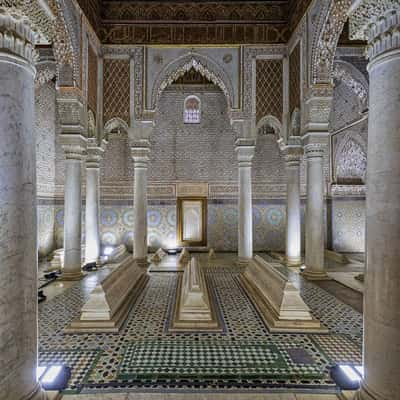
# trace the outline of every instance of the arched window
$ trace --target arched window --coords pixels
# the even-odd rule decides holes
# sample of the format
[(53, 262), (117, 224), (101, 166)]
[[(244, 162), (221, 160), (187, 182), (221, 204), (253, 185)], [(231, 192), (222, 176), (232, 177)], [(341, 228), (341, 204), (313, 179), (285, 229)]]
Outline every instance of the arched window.
[(201, 107), (201, 103), (199, 98), (195, 96), (189, 96), (185, 99), (184, 106), (184, 123), (191, 124), (196, 124), (200, 123)]

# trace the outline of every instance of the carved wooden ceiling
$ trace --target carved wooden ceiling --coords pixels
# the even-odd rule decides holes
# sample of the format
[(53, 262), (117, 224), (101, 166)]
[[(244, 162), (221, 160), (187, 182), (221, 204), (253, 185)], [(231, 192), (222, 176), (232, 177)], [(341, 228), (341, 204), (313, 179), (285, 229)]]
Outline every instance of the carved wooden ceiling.
[(273, 0), (265, 1), (253, 0), (249, 1), (239, 0), (202, 0), (194, 1), (176, 0), (172, 1), (162, 0), (78, 0), (82, 9), (103, 43), (110, 44), (158, 44), (162, 45), (201, 44), (200, 45), (286, 43), (310, 4), (312, 0)]

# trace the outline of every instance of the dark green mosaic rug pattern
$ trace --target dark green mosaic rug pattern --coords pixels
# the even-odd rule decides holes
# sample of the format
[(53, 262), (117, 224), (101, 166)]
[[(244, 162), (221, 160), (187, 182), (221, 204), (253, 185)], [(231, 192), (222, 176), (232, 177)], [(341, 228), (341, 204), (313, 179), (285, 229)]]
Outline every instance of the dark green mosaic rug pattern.
[(272, 344), (267, 344), (262, 341), (246, 341), (224, 342), (207, 339), (200, 341), (148, 341), (134, 342), (127, 346), (119, 371), (118, 376), (122, 378), (138, 378), (171, 377), (210, 378), (216, 377), (236, 379), (245, 378), (280, 377), (291, 378), (295, 377), (312, 378), (321, 378), (323, 374), (320, 368), (312, 359), (297, 364), (291, 357), (291, 353)]
[[(40, 344), (40, 355), (39, 364), (63, 363), (72, 367), (72, 377), (67, 391), (76, 393), (145, 390), (164, 391), (225, 390), (273, 390), (277, 388), (315, 388), (325, 391), (336, 390), (329, 376), (329, 366), (336, 362), (361, 363), (362, 316), (350, 307), (340, 302), (327, 292), (297, 277), (303, 297), (314, 313), (332, 331), (329, 335), (270, 334), (238, 281), (240, 270), (227, 256), (204, 269), (212, 288), (225, 325), (223, 333), (169, 333), (167, 328), (176, 288), (176, 274), (170, 273), (152, 274), (147, 287), (137, 301), (131, 312), (126, 325), (120, 334), (64, 334), (63, 329), (69, 321), (77, 316), (89, 293), (83, 281), (51, 300), (39, 306)], [(93, 279), (94, 275), (90, 275), (85, 279)], [(104, 274), (108, 272), (102, 271), (96, 274)]]

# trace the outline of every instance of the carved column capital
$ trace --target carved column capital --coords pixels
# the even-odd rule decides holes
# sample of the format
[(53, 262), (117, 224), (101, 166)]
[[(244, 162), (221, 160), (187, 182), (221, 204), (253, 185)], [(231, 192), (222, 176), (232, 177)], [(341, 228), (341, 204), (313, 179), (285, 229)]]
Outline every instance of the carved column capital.
[(304, 146), (304, 153), (307, 158), (307, 160), (310, 160), (320, 158), (322, 159), (327, 149), (327, 144), (323, 143), (309, 143)]
[(35, 45), (37, 34), (33, 28), (29, 20), (24, 16), (17, 9), (4, 7), (0, 7), (0, 53), (6, 55), (8, 53), (22, 58), (33, 65), (38, 58), (38, 55), (35, 49)]
[(235, 145), (235, 149), (239, 163), (239, 168), (242, 167), (251, 167), (252, 160), (254, 156), (255, 150), (255, 141), (254, 139), (246, 138), (241, 138), (236, 140)]
[(146, 168), (147, 170), (147, 165), (150, 158), (150, 144), (149, 140), (145, 139), (141, 139), (139, 140), (131, 141), (131, 156), (134, 162), (134, 168)]
[(62, 134), (67, 134), (69, 135), (74, 134), (78, 136), (86, 136), (84, 118), (84, 106), (80, 89), (73, 87), (59, 87), (57, 91), (57, 96), (56, 100), (57, 104), (57, 111), (61, 127)]
[(329, 121), (333, 96), (333, 86), (329, 84), (318, 84), (311, 87), (306, 94), (303, 107), (305, 112), (303, 132), (313, 132), (328, 131)]
[(286, 146), (283, 153), (285, 158), (286, 167), (289, 168), (299, 168), (303, 153), (303, 149), (301, 145), (289, 145), (287, 146)]
[(371, 61), (378, 56), (391, 50), (400, 49), (400, 0), (382, 0), (378, 1), (372, 0), (356, 0), (352, 7), (350, 19), (350, 34), (353, 39), (368, 40), (367, 54)]
[(87, 143), (87, 139), (81, 135), (73, 134), (61, 134), (60, 136), (61, 140), (61, 144), (65, 154), (67, 160), (78, 160), (80, 161), (84, 159), (86, 155)]
[(88, 142), (88, 146), (86, 152), (87, 153), (86, 160), (86, 168), (89, 169), (99, 169), (100, 167), (100, 163), (104, 153), (104, 148), (97, 146), (97, 144), (95, 140), (89, 139)]

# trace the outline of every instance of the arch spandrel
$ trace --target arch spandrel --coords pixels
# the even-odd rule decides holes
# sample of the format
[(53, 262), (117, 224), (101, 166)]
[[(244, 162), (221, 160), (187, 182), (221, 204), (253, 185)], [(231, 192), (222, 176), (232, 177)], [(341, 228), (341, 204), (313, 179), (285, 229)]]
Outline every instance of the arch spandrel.
[(182, 76), (188, 71), (193, 68), (221, 89), (225, 96), (227, 101), (229, 110), (233, 109), (236, 102), (232, 82), (224, 70), (217, 64), (208, 57), (195, 53), (189, 53), (166, 65), (160, 72), (154, 81), (151, 94), (150, 104), (146, 105), (152, 110), (155, 110), (160, 96), (164, 89), (169, 85)]

